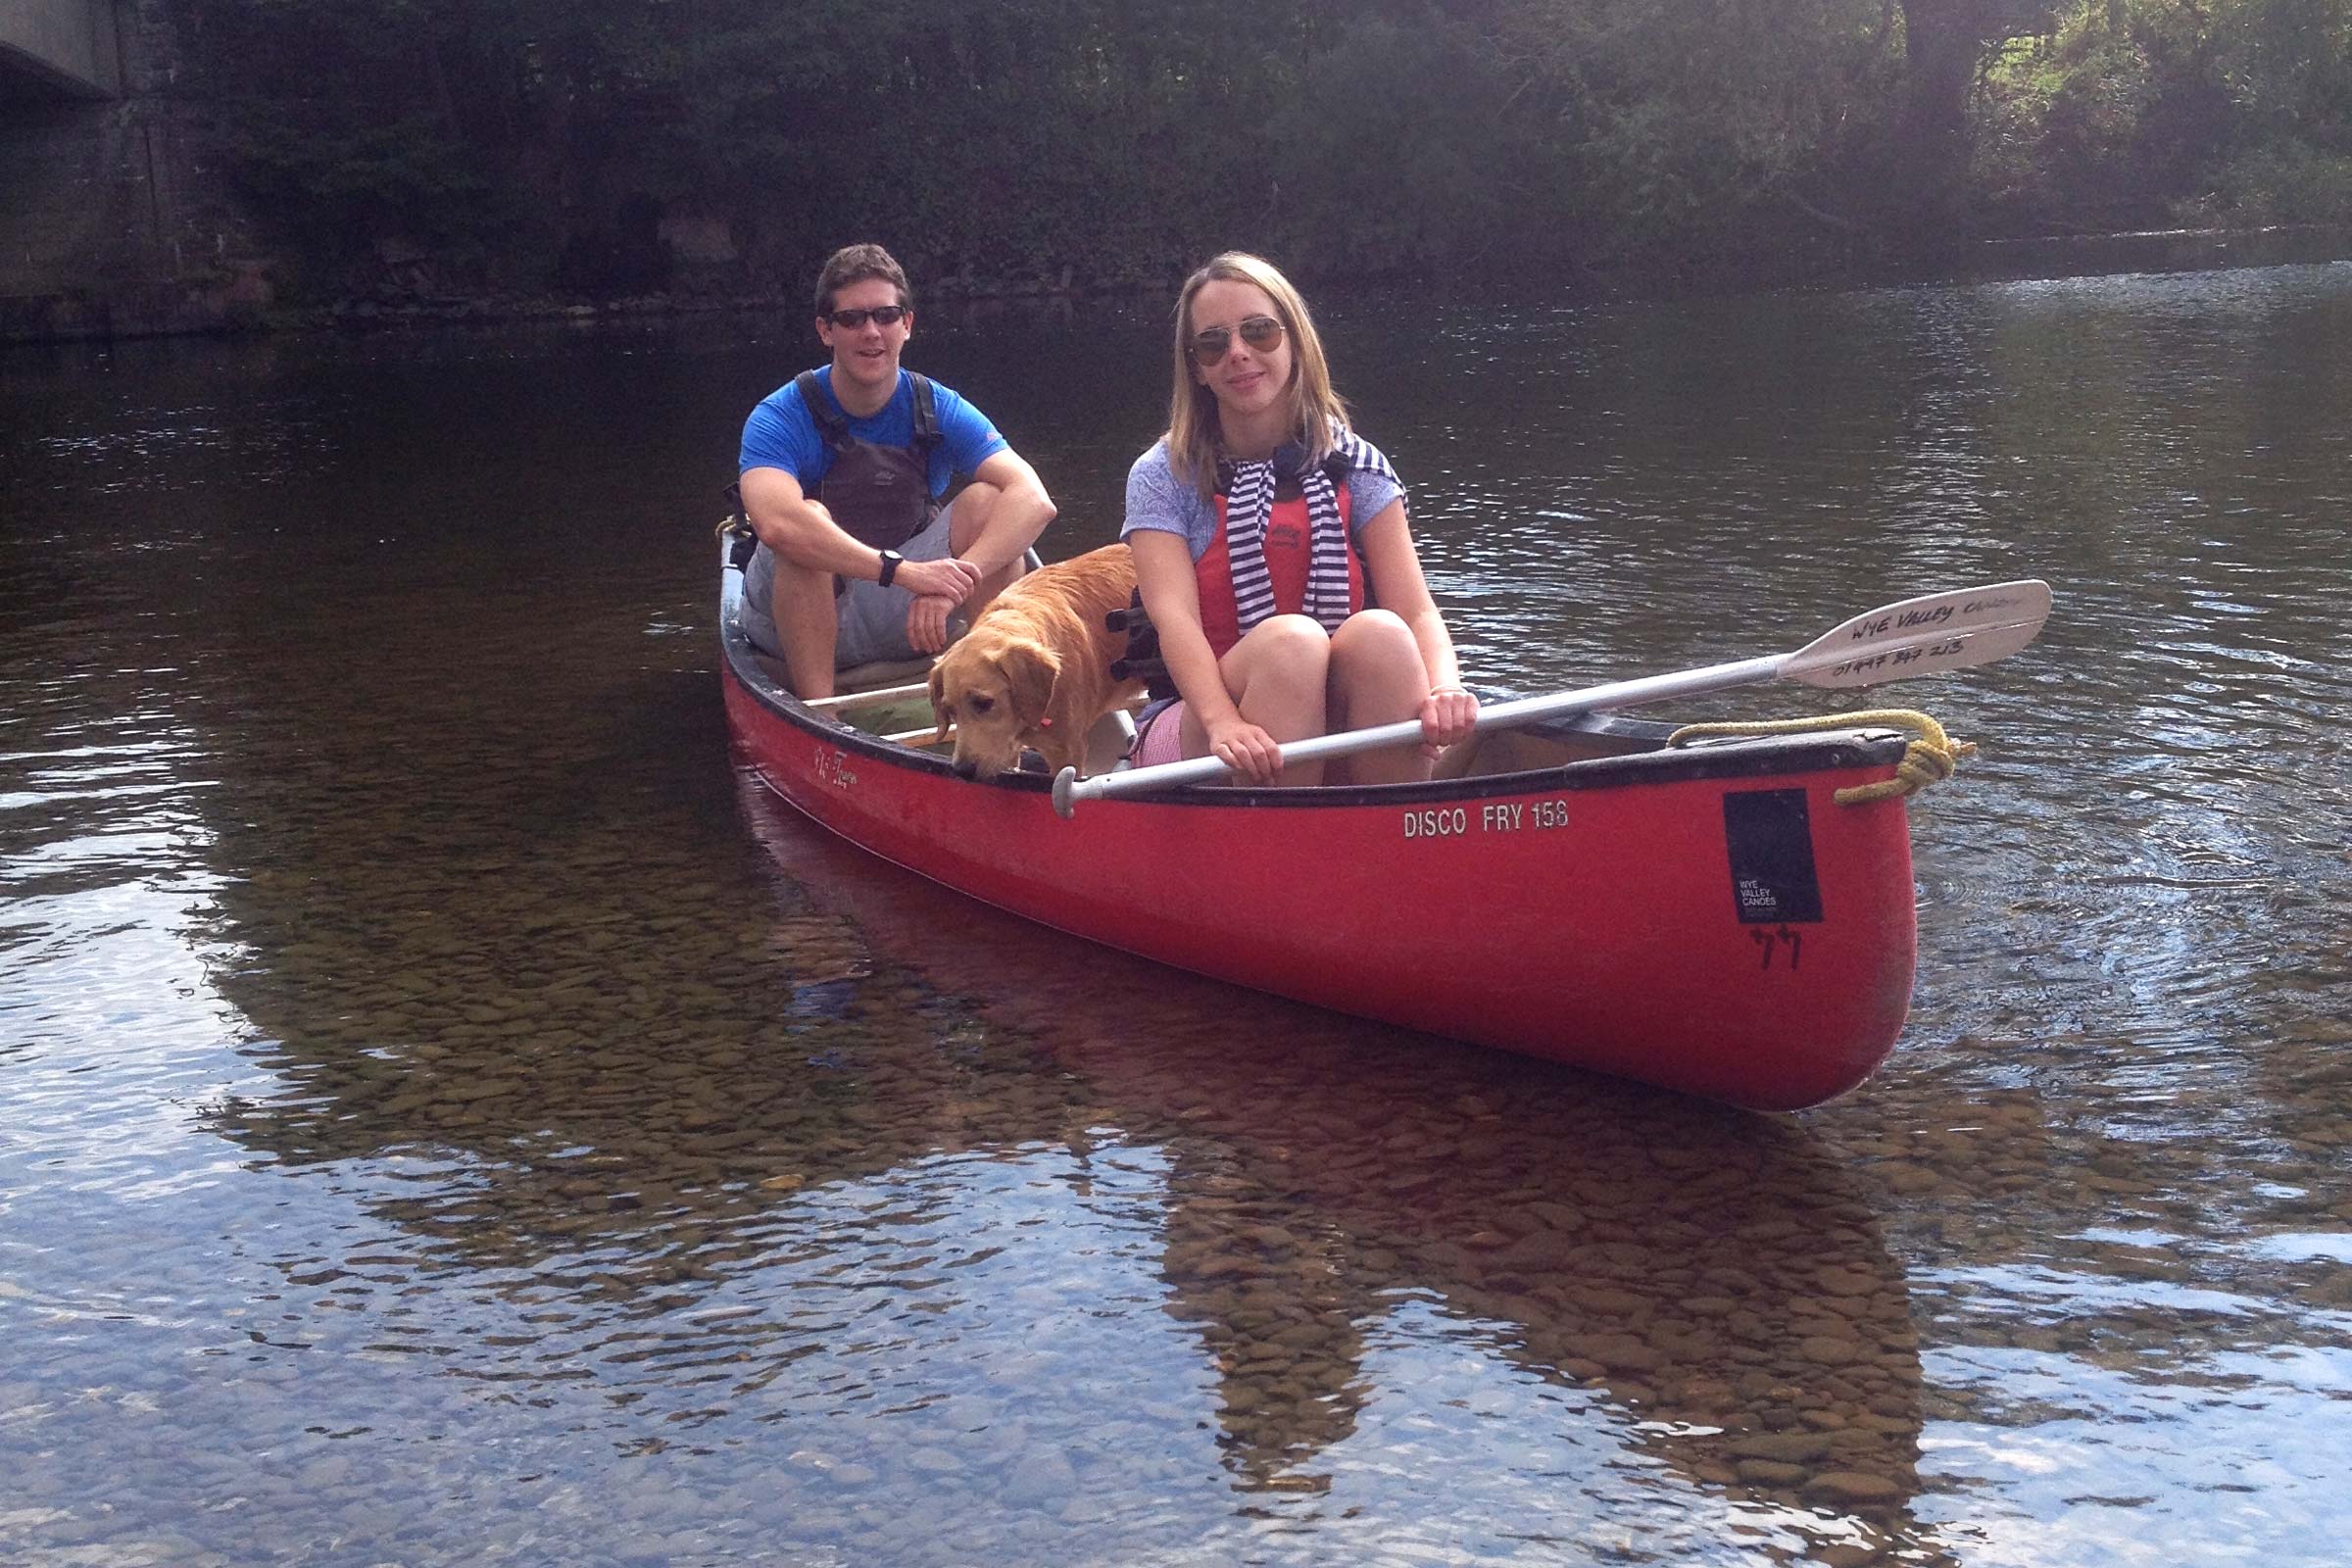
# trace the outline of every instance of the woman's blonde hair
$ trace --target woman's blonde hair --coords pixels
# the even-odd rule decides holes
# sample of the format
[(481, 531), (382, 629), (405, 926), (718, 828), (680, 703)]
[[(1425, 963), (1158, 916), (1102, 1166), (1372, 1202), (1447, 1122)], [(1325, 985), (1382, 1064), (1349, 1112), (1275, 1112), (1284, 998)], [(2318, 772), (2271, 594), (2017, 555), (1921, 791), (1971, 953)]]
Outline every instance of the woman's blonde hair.
[(1195, 379), (1190, 348), (1190, 308), (1200, 290), (1211, 281), (1233, 281), (1255, 286), (1267, 295), (1292, 346), (1294, 364), (1289, 386), (1289, 424), (1313, 464), (1333, 450), (1335, 425), (1345, 424), (1346, 407), (1332, 387), (1325, 354), (1303, 299), (1279, 270), (1257, 256), (1230, 251), (1214, 258), (1186, 279), (1176, 306), (1174, 323), (1173, 383), (1167, 442), (1171, 471), (1208, 497), (1215, 492), (1217, 463), (1222, 444), (1218, 408), (1212, 391)]

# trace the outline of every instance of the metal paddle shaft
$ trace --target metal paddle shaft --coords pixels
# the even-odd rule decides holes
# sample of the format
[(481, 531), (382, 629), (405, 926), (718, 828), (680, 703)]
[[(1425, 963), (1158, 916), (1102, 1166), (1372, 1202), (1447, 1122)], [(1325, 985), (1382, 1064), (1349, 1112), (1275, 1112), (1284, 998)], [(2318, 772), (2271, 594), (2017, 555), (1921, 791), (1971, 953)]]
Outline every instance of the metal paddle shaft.
[[(1668, 699), (1786, 679), (1820, 688), (1857, 688), (1986, 663), (2017, 652), (2033, 641), (2047, 617), (2052, 598), (2046, 582), (2029, 579), (1917, 597), (1856, 615), (1793, 653), (1762, 657), (1483, 706), (1473, 728), (1483, 732), (1586, 711), (1637, 706)], [(1055, 811), (1067, 819), (1080, 802), (1224, 778), (1231, 771), (1213, 756), (1078, 779), (1073, 768), (1063, 768), (1053, 786)], [(1290, 743), (1279, 750), (1285, 765), (1419, 742), (1418, 718)]]

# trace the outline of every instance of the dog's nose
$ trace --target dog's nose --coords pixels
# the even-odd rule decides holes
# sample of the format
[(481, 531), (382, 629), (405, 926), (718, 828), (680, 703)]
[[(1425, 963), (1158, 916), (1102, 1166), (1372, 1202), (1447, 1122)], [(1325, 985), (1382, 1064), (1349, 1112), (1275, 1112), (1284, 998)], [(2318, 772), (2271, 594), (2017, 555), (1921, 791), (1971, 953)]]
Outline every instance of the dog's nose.
[(976, 779), (979, 770), (976, 763), (966, 759), (955, 759), (952, 763), (952, 769), (958, 776), (966, 780)]

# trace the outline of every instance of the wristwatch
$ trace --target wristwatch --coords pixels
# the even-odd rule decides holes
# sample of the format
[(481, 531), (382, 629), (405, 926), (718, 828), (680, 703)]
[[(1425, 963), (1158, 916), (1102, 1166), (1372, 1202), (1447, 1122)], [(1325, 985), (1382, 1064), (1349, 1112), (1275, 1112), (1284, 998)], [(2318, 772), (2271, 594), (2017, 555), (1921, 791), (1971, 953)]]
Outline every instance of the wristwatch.
[(878, 585), (886, 587), (891, 585), (905, 559), (900, 553), (889, 549), (879, 550), (880, 564), (877, 581)]

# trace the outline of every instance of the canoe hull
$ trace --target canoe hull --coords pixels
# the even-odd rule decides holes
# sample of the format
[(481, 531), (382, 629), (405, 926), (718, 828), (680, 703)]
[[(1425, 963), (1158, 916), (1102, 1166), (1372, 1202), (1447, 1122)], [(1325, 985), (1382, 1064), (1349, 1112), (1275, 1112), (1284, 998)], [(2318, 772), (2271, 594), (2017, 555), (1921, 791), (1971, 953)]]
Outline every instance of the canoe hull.
[(1890, 776), (1901, 745), (1857, 733), (1590, 762), (1504, 777), (1350, 791), (1206, 791), (1101, 800), (1060, 820), (1043, 776), (961, 781), (939, 759), (879, 741), (801, 706), (769, 679), (730, 628), (721, 670), (730, 728), (741, 760), (797, 810), (859, 847), (951, 888), (1052, 927), (1186, 969), (1335, 1009), (1773, 1111), (1810, 1106), (1855, 1087), (1886, 1058), (1902, 1027), (1912, 987), (1916, 942), (1908, 827), (1900, 799), (1839, 806), (1836, 791)]

